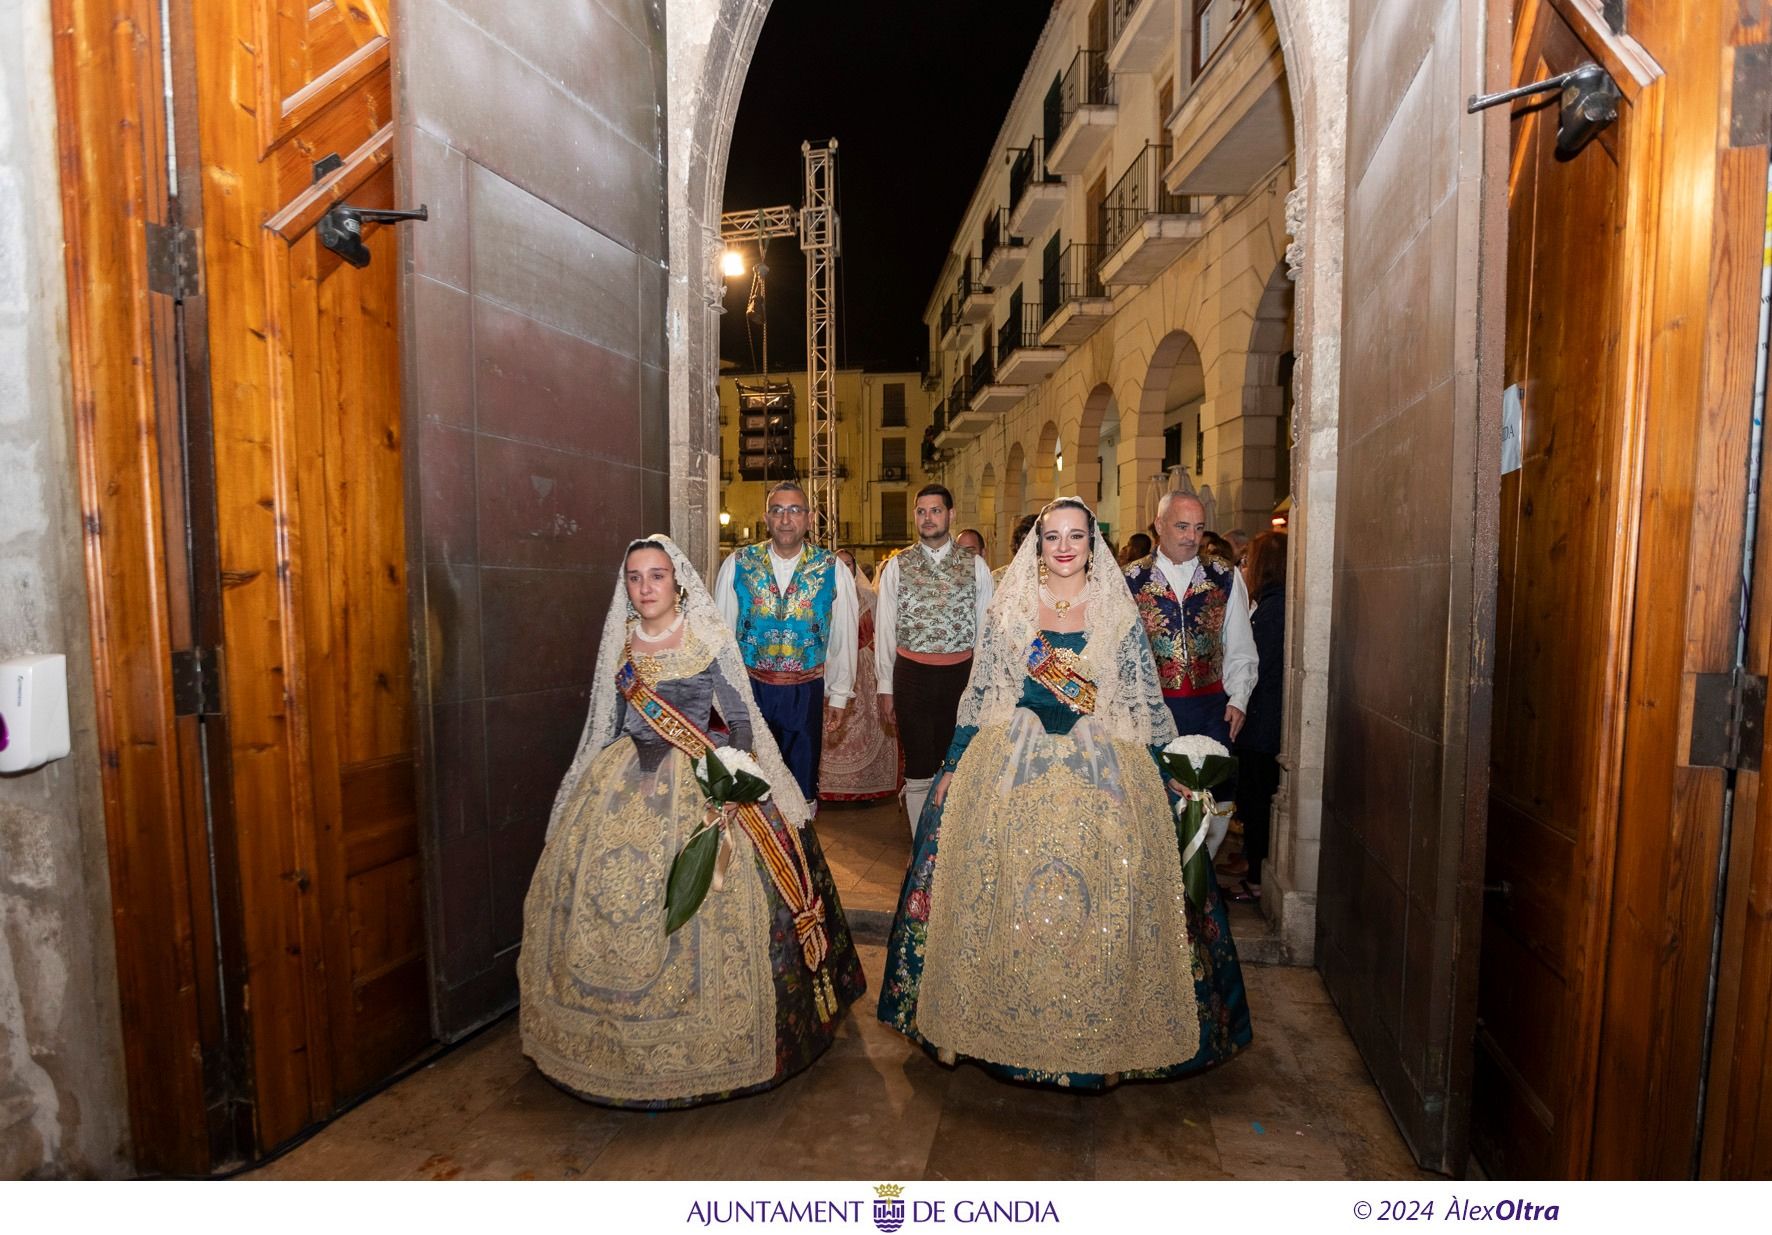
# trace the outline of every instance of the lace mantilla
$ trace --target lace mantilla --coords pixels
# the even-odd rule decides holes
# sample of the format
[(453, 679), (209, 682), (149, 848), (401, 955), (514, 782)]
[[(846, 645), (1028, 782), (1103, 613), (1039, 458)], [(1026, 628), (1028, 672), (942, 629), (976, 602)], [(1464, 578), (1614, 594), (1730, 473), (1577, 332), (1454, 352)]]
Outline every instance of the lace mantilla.
[[(1086, 642), (1073, 667), (1096, 684), (1095, 714), (1113, 739), (1147, 746), (1164, 744), (1176, 736), (1173, 718), (1161, 695), (1155, 662), (1136, 607), (1122, 573), (1098, 530), (1095, 534), (1087, 582), (1079, 602), (1087, 605), (1084, 626)], [(1027, 651), (1039, 632), (1038, 542), (1032, 534), (1025, 539), (993, 595), (967, 690), (958, 710), (959, 726), (1005, 725), (1018, 705), (1027, 671)]]
[[(683, 587), (685, 627), (682, 649), (640, 658), (654, 662), (655, 672), (674, 677), (680, 667), (699, 660), (694, 672), (716, 659), (729, 685), (740, 693), (750, 713), (754, 757), (764, 770), (776, 805), (784, 819), (793, 826), (804, 826), (811, 812), (760, 715), (738, 645), (693, 566), (668, 536), (655, 534), (646, 538), (671, 557), (677, 583)], [(619, 695), (614, 679), (629, 639), (628, 607), (623, 568), (619, 568), (600, 644), (591, 705), (578, 750), (557, 794), (548, 829), (550, 836), (558, 825), (562, 811), (598, 753), (618, 737)]]

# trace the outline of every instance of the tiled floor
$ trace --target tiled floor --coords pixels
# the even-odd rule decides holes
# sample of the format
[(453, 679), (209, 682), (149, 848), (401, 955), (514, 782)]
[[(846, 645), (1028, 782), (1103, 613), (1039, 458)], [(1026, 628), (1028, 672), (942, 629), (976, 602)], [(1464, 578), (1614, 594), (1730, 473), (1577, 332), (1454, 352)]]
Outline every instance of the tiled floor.
[[(768, 1093), (709, 1107), (657, 1114), (613, 1111), (583, 1103), (553, 1088), (522, 1056), (514, 1016), (344, 1117), (254, 1176), (259, 1178), (1026, 1179), (1419, 1178), (1417, 1171), (1314, 970), (1245, 965), (1256, 1040), (1242, 1055), (1208, 1074), (1178, 1082), (1124, 1086), (1105, 1095), (1064, 1094), (997, 1083), (973, 1068), (943, 1069), (873, 1017), (873, 991), (847, 1015), (834, 1048), (805, 1074)], [(845, 905), (857, 919), (862, 957), (874, 990), (885, 963), (876, 925), (892, 909), (908, 850), (908, 832), (893, 806), (826, 810), (817, 825)]]

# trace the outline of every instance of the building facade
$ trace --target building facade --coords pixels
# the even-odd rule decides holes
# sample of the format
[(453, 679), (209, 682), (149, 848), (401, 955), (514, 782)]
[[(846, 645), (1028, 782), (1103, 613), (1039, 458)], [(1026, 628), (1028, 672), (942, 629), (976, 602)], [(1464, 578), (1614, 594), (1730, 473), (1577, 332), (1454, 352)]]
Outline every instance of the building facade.
[[(913, 534), (909, 514), (917, 488), (938, 476), (925, 457), (924, 440), (933, 422), (935, 396), (926, 390), (922, 375), (914, 372), (875, 372), (840, 368), (835, 375), (837, 434), (838, 507), (836, 547), (850, 548), (863, 566), (906, 544)], [(763, 514), (767, 490), (780, 479), (808, 480), (811, 432), (806, 371), (764, 375), (726, 372), (719, 379), (720, 489), (720, 544), (723, 552), (767, 535)], [(741, 466), (740, 390), (755, 390), (767, 384), (785, 384), (793, 390), (794, 422), (791, 466), (767, 474)]]
[(1213, 526), (1260, 531), (1290, 492), (1293, 283), (1286, 259), (1296, 173), (1291, 103), (1275, 17), (1265, 1), (1063, 0), (1054, 7), (1006, 116), (924, 314), (942, 382), (938, 440), (964, 517), (995, 525), (1000, 546), (1018, 517), (1061, 493), (1091, 501), (1117, 541), (1148, 523), (1159, 492), (1181, 484), (1205, 495)]

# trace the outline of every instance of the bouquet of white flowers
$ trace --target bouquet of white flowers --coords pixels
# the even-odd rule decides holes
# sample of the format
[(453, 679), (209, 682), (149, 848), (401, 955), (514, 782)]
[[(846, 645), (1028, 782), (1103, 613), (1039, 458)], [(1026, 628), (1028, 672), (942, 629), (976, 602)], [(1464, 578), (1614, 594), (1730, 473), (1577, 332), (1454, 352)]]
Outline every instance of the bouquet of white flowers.
[(1238, 762), (1223, 744), (1202, 735), (1188, 735), (1175, 739), (1163, 748), (1159, 759), (1168, 775), (1183, 788), (1176, 811), (1186, 894), (1195, 905), (1203, 908), (1212, 878), (1210, 849), (1207, 843), (1211, 825), (1222, 814), (1210, 791), (1236, 773)]
[(730, 747), (712, 749), (693, 764), (694, 775), (703, 792), (707, 808), (703, 826), (694, 833), (672, 863), (666, 890), (666, 934), (675, 932), (696, 913), (715, 881), (726, 832), (734, 810), (766, 801), (772, 792), (762, 769), (750, 754)]

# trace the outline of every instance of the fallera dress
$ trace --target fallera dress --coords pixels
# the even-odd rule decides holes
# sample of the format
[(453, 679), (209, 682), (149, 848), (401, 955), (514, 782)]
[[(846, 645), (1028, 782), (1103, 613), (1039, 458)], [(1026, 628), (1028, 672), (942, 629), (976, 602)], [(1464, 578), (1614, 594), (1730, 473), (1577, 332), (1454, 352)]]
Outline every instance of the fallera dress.
[[(1007, 725), (960, 727), (943, 768), (954, 774), (941, 806), (930, 800), (921, 817), (890, 940), (877, 1015), (946, 1063), (968, 1058), (1003, 1079), (1078, 1089), (1103, 1089), (1123, 1080), (1181, 1077), (1227, 1059), (1251, 1041), (1249, 1010), (1223, 904), (1214, 888), (1203, 907), (1186, 903), (1172, 804), (1151, 748), (1111, 739), (1097, 717), (1077, 714), (1034, 677), (1028, 677)], [(1076, 657), (1086, 645), (1081, 633), (1045, 633), (1047, 643)]]
[[(615, 697), (614, 738), (576, 764), (557, 800), (550, 832), (526, 899), (519, 974), (523, 1049), (554, 1083), (590, 1101), (618, 1107), (672, 1108), (719, 1100), (770, 1088), (809, 1066), (832, 1042), (843, 1010), (866, 990), (828, 866), (811, 827), (795, 828), (770, 801), (763, 811), (784, 852), (803, 855), (804, 868), (822, 904), (829, 953), (817, 972), (808, 967), (792, 914), (748, 835), (733, 828), (730, 859), (718, 885), (687, 924), (668, 936), (664, 930), (666, 881), (673, 859), (704, 819), (704, 803), (687, 754), (664, 738), (625, 697)], [(679, 650), (630, 659), (652, 691), (705, 733), (717, 712), (732, 745), (749, 752), (758, 727), (743, 682), (735, 682), (715, 650), (720, 631), (690, 626)]]

